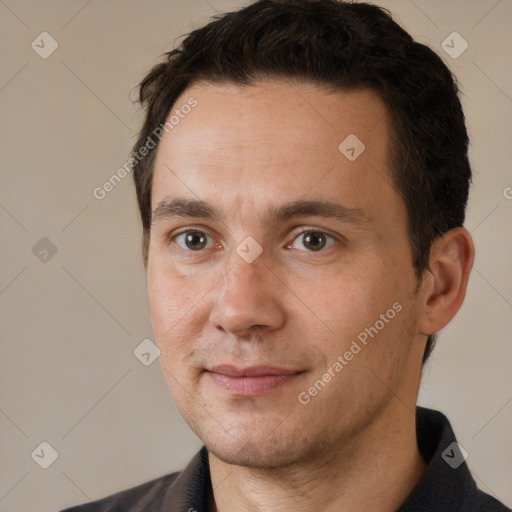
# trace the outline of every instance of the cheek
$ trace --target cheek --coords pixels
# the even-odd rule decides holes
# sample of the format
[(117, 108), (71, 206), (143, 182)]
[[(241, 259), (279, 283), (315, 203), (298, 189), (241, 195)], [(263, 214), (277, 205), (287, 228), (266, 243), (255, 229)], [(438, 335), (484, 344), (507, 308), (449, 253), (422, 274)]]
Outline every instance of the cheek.
[(196, 340), (200, 339), (203, 327), (208, 317), (208, 299), (207, 292), (212, 286), (200, 290), (188, 279), (167, 272), (158, 272), (153, 268), (148, 274), (148, 286), (147, 290), (151, 316), (151, 320), (155, 341), (161, 352), (161, 362), (163, 367), (176, 372), (183, 372), (193, 359), (196, 348)]
[(185, 318), (187, 310), (191, 310), (195, 301), (196, 303), (201, 292), (197, 289), (197, 281), (185, 278), (168, 262), (165, 255), (156, 247), (150, 251), (147, 275), (147, 295), (154, 327), (160, 334), (162, 329), (167, 330), (181, 318)]
[(372, 316), (372, 311), (378, 298), (365, 281), (358, 274), (343, 271), (324, 280), (321, 287), (309, 286), (305, 291), (304, 295), (306, 302), (318, 315), (336, 338), (342, 340), (346, 340), (356, 331), (367, 323)]
[(178, 317), (177, 302), (176, 292), (170, 286), (165, 278), (158, 278), (154, 275), (148, 277), (148, 301), (150, 309), (152, 326), (154, 334), (157, 340), (165, 336), (176, 322)]
[(369, 266), (361, 272), (340, 272), (337, 277), (325, 282), (321, 291), (313, 288), (309, 289), (306, 295), (309, 304), (330, 330), (330, 343), (325, 348), (332, 360), (349, 349), (353, 341), (357, 341), (363, 349), (372, 345), (372, 353), (377, 357), (383, 357), (383, 353), (389, 350), (393, 340), (404, 336), (404, 332), (409, 330), (410, 316), (412, 315), (407, 276), (402, 280), (393, 280), (391, 271), (388, 275), (379, 268)]
[(196, 314), (193, 305), (193, 298), (186, 286), (181, 286), (180, 281), (162, 272), (161, 273), (153, 272), (148, 275), (148, 280), (147, 291), (151, 317), (151, 321), (154, 335), (158, 345), (161, 350), (167, 346), (170, 340), (177, 341), (181, 340), (180, 332), (182, 332), (184, 326), (189, 325), (191, 317)]

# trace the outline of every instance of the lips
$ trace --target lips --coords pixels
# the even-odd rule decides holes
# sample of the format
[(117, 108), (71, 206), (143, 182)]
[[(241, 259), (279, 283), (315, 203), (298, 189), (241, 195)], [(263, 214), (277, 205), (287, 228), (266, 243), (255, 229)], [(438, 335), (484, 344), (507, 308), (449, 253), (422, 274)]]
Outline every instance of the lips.
[(298, 377), (302, 371), (270, 366), (257, 366), (241, 368), (230, 365), (219, 365), (208, 370), (208, 375), (214, 384), (224, 390), (236, 395), (248, 396), (261, 394), (282, 386)]

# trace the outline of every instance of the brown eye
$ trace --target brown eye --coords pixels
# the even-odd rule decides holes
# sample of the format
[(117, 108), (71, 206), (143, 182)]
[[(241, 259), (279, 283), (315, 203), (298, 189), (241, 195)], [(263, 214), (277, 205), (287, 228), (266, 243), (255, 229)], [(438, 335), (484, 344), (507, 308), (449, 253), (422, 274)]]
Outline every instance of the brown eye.
[(314, 251), (323, 249), (326, 243), (326, 238), (323, 233), (317, 232), (308, 232), (303, 234), (303, 240), (304, 246)]
[[(205, 248), (209, 242), (208, 237), (204, 232), (197, 230), (189, 230), (176, 235), (176, 242), (181, 248), (193, 251), (199, 251)], [(211, 241), (210, 244), (211, 247)]]
[(298, 249), (303, 249), (296, 246), (297, 242), (307, 249), (310, 252), (319, 252), (323, 250), (328, 245), (329, 239), (334, 240), (334, 237), (322, 231), (317, 231), (312, 230), (308, 231), (305, 231), (299, 234), (292, 244), (292, 247)]

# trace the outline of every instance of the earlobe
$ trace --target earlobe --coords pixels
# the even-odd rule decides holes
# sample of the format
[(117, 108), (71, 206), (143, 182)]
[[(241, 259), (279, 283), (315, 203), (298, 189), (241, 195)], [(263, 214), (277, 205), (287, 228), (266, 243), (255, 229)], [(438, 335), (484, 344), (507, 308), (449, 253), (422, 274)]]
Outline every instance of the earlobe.
[(470, 273), (473, 264), (475, 251), (473, 241), (469, 232), (463, 227), (450, 230), (432, 244), (430, 255), (429, 275), (424, 284), (422, 311), (419, 323), (419, 329), (421, 334), (427, 335), (435, 333), (447, 325), (461, 307), (465, 296)]

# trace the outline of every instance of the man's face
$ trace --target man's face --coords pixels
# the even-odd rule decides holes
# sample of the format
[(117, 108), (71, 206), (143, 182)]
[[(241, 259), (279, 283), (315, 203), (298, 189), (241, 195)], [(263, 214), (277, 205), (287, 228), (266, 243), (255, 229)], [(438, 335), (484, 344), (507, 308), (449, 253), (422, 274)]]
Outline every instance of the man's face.
[[(390, 130), (383, 102), (371, 91), (327, 93), (310, 84), (288, 84), (266, 81), (247, 87), (197, 84), (188, 88), (176, 102), (172, 113), (193, 96), (198, 103), (159, 143), (151, 195), (153, 212), (160, 206), (151, 229), (147, 270), (149, 302), (155, 339), (161, 351), (160, 360), (169, 389), (183, 417), (212, 453), (226, 462), (264, 467), (304, 461), (356, 436), (386, 412), (415, 402), (424, 338), (416, 330), (420, 310), (407, 230), (405, 205), (391, 184), (388, 157)], [(208, 208), (191, 209), (187, 201), (207, 203)]]

